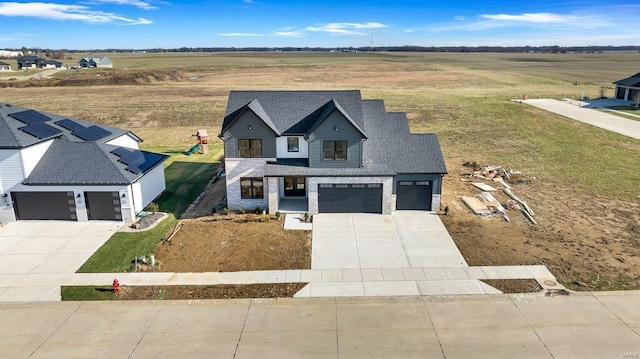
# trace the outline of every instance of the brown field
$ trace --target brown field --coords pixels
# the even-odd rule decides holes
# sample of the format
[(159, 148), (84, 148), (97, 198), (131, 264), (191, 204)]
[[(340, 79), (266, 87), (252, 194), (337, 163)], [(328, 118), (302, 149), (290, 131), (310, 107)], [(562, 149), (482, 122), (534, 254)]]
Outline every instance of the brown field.
[[(225, 53), (221, 54), (114, 54), (115, 69), (89, 71), (85, 73), (59, 72), (53, 80), (31, 81), (28, 86), (0, 88), (0, 101), (130, 129), (145, 139), (144, 147), (173, 152), (184, 148), (195, 129), (206, 128), (212, 135), (219, 131), (229, 89), (361, 89), (364, 98), (384, 98), (388, 111), (405, 111), (408, 115), (413, 131), (438, 133), (449, 171), (444, 183), (443, 204), (450, 207), (450, 216), (444, 217), (445, 223), (469, 264), (546, 264), (564, 285), (579, 290), (640, 289), (640, 142), (508, 100), (523, 97), (578, 98), (582, 93), (595, 99), (603, 86), (607, 96), (613, 96), (613, 82), (638, 72), (639, 53), (570, 54), (390, 54)], [(536, 210), (537, 227), (516, 213), (511, 214), (512, 222), (502, 222), (499, 218), (482, 219), (471, 214), (459, 200), (459, 196), (477, 193), (468, 183), (460, 181), (460, 176), (470, 170), (462, 165), (466, 161), (506, 166), (522, 172), (530, 181), (513, 189)], [(149, 70), (159, 74), (178, 71), (171, 77), (145, 76)], [(49, 86), (62, 79), (68, 82), (66, 86)]]

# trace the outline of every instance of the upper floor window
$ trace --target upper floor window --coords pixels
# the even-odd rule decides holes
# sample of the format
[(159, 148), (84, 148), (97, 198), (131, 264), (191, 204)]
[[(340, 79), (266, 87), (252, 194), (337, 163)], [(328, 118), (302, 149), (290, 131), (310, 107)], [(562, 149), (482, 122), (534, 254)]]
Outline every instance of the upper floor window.
[(347, 141), (343, 140), (335, 141), (331, 140), (323, 141), (323, 160), (347, 160)]
[(287, 137), (287, 151), (290, 152), (299, 152), (299, 138), (297, 137)]
[(239, 139), (238, 144), (239, 158), (263, 158), (262, 145), (262, 139)]

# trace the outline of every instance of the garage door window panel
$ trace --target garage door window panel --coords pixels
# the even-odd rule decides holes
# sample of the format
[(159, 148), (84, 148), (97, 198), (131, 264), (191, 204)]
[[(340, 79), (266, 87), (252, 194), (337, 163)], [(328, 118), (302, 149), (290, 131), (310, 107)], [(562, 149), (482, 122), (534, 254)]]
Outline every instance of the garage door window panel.
[(348, 142), (345, 140), (336, 141), (330, 140), (326, 140), (328, 141), (323, 141), (323, 159), (331, 161), (335, 160), (338, 161), (347, 161), (347, 154)]
[(240, 158), (263, 158), (262, 145), (262, 139), (238, 139), (238, 149)]
[(240, 182), (241, 188), (241, 199), (260, 199), (264, 198), (264, 194), (263, 179), (261, 178), (241, 178)]

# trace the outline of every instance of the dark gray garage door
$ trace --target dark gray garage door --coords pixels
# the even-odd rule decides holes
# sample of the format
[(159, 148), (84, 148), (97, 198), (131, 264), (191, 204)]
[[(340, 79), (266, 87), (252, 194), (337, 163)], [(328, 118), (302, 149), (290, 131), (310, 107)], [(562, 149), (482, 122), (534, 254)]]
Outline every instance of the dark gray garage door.
[(382, 213), (382, 184), (319, 184), (318, 193), (318, 207), (320, 213)]
[(122, 220), (120, 198), (118, 192), (84, 192), (88, 217), (89, 220), (115, 220), (119, 221)]
[(12, 192), (12, 198), (16, 214), (17, 220), (77, 220), (74, 196), (74, 192)]
[(432, 194), (432, 181), (398, 181), (396, 191), (396, 210), (431, 210)]

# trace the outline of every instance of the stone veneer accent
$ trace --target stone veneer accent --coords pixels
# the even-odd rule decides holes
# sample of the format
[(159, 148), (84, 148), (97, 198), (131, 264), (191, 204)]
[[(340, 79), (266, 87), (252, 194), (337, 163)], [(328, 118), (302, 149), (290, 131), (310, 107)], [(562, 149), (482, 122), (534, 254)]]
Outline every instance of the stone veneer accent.
[[(255, 158), (232, 158), (230, 159), (225, 159), (225, 168), (227, 199), (227, 207), (231, 210), (239, 210), (241, 207), (247, 209), (252, 209), (256, 207), (260, 207), (266, 210), (269, 206), (269, 202), (268, 198), (270, 191), (269, 181), (264, 178), (264, 169), (267, 161), (271, 160), (275, 161), (275, 159)], [(241, 199), (240, 177), (262, 177), (264, 181), (264, 198), (260, 199)], [(277, 185), (275, 191), (277, 192)]]
[(308, 207), (310, 215), (318, 214), (318, 184), (322, 183), (341, 184), (356, 184), (379, 183), (383, 183), (383, 197), (382, 210), (383, 214), (391, 214), (393, 202), (392, 197), (393, 177), (307, 177), (308, 199)]
[(279, 209), (279, 177), (267, 177), (268, 185), (268, 208), (270, 214), (275, 214)]
[(435, 211), (435, 212), (439, 211), (441, 203), (441, 195), (439, 194), (433, 194), (432, 197), (432, 202), (431, 211)]

